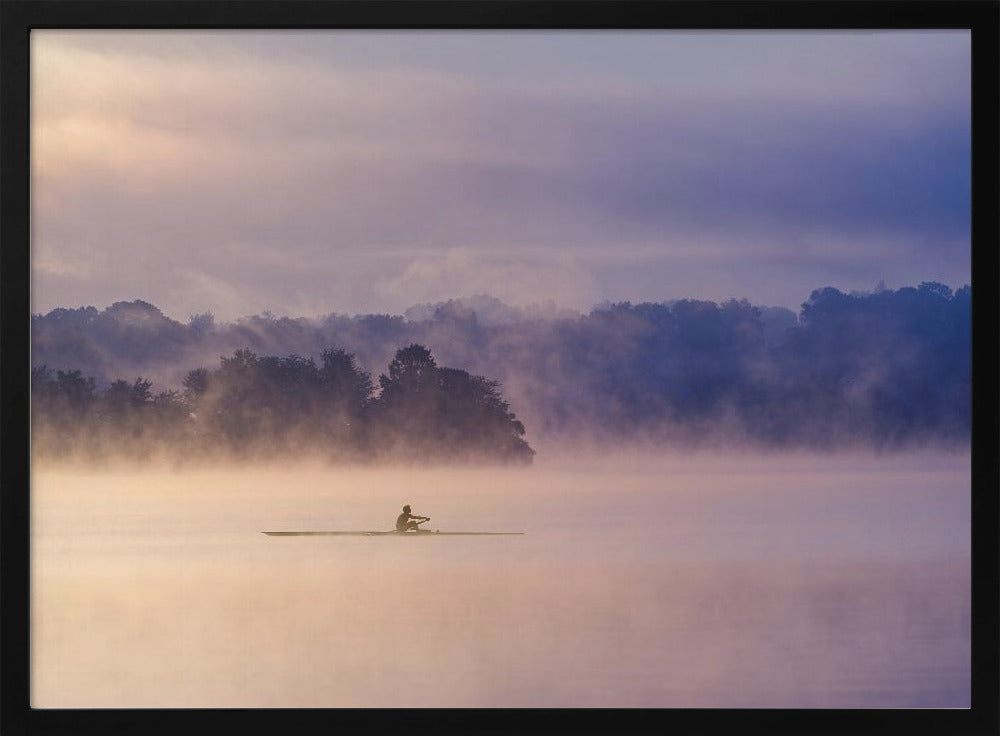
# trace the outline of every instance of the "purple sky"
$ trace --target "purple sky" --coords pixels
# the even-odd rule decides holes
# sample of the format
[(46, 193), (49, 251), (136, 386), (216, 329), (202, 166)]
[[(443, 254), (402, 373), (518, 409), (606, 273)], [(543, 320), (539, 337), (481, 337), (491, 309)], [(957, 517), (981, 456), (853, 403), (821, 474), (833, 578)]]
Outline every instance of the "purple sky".
[(603, 300), (746, 299), (796, 309), (813, 288), (870, 289), (881, 279), (891, 288), (933, 279), (955, 287), (970, 281), (970, 37), (968, 32), (763, 33), (619, 32), (36, 32), (32, 32), (33, 312), (143, 298), (180, 321), (207, 309), (224, 321), (267, 310), (279, 315), (402, 311), (413, 303), (487, 292), (519, 306), (549, 300), (583, 310)]

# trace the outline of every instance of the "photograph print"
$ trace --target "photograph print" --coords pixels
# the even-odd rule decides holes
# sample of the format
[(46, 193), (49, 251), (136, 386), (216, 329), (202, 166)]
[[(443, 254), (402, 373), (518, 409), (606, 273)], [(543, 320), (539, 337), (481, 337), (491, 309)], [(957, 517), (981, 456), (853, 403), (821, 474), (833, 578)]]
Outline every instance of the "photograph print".
[(31, 322), (30, 702), (33, 709), (346, 708), (968, 709), (971, 704), (972, 33), (968, 30), (39, 30), (30, 32)]

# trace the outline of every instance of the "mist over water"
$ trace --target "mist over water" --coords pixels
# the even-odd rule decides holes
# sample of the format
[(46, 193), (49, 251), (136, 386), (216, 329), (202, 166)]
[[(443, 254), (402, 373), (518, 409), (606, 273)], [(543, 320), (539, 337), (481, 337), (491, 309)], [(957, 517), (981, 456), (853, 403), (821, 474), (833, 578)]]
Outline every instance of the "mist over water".
[[(967, 452), (886, 455), (589, 453), (548, 448), (530, 468), (331, 467), (307, 464), (203, 468), (33, 468), (32, 480), (32, 707), (142, 707), (969, 707), (970, 697), (970, 459)], [(388, 530), (406, 503), (441, 531), (522, 531), (523, 537), (267, 537), (262, 530)]]
[[(42, 30), (32, 35), (31, 210), (32, 696), (34, 707), (965, 707), (969, 705), (972, 373), (970, 33), (902, 33), (428, 33), (122, 33)], [(520, 536), (267, 537), (262, 531), (389, 530), (405, 503), (440, 531), (522, 531)]]

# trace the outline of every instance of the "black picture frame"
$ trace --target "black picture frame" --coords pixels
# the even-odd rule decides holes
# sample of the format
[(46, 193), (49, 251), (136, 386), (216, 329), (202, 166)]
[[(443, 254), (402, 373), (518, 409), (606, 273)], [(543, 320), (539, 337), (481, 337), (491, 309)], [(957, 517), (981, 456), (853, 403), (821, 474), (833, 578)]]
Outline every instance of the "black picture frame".
[[(276, 732), (395, 727), (409, 732), (551, 730), (578, 728), (627, 733), (662, 732), (707, 733), (900, 733), (919, 728), (942, 734), (1000, 733), (998, 661), (998, 417), (998, 264), (998, 88), (1000, 3), (988, 0), (921, 1), (781, 0), (376, 0), (144, 0), (4, 0), (0, 5), (2, 44), (2, 209), (0, 375), (2, 382), (2, 455), (0, 459), (0, 576), (1, 730), (4, 734), (178, 734), (258, 727)], [(972, 707), (968, 709), (530, 709), (455, 709), (376, 713), (365, 710), (210, 709), (206, 710), (31, 710), (29, 703), (29, 498), (30, 257), (29, 198), (29, 32), (39, 28), (240, 28), (603, 29), (968, 29), (972, 32), (973, 106), (973, 298)]]

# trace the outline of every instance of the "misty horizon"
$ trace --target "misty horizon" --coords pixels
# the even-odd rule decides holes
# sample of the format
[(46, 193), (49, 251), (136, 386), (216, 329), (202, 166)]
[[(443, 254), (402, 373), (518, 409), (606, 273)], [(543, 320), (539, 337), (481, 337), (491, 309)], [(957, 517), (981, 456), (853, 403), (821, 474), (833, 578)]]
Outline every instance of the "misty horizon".
[[(260, 315), (219, 324), (209, 312), (192, 316), (186, 325), (170, 319), (146, 301), (118, 302), (100, 313), (94, 307), (56, 311), (32, 317), (34, 389), (39, 399), (54, 392), (66, 401), (110, 401), (116, 385), (127, 396), (129, 383), (148, 383), (137, 402), (180, 417), (199, 414), (191, 385), (201, 385), (215, 364), (259, 363), (275, 376), (257, 390), (259, 407), (248, 405), (242, 411), (289, 412), (282, 392), (300, 392), (286, 381), (321, 382), (314, 360), (334, 350), (346, 356), (365, 390), (356, 398), (359, 418), (383, 399), (374, 379), (407, 345), (424, 351), (445, 368), (495, 385), (530, 441), (569, 437), (646, 442), (668, 446), (719, 442), (771, 446), (904, 448), (919, 444), (967, 446), (971, 425), (971, 289), (924, 281), (918, 286), (846, 294), (829, 286), (814, 290), (798, 314), (785, 309), (756, 307), (745, 300), (603, 304), (586, 314), (524, 310), (488, 296), (413, 306), (402, 315), (330, 315), (314, 319)], [(276, 400), (284, 409), (266, 408)]]
[(745, 295), (731, 294), (720, 299), (696, 294), (687, 294), (658, 299), (636, 299), (623, 295), (614, 299), (605, 299), (577, 307), (548, 298), (518, 302), (501, 298), (493, 294), (483, 292), (460, 294), (411, 303), (401, 309), (345, 310), (332, 309), (308, 314), (276, 311), (266, 307), (257, 311), (235, 314), (229, 317), (221, 316), (207, 305), (200, 304), (172, 313), (139, 293), (87, 303), (59, 304), (44, 310), (32, 310), (32, 319), (49, 317), (55, 314), (86, 311), (105, 312), (114, 307), (128, 305), (146, 305), (168, 320), (187, 325), (209, 318), (214, 326), (233, 325), (251, 319), (320, 321), (330, 317), (345, 317), (353, 319), (375, 316), (401, 317), (410, 323), (433, 319), (438, 309), (454, 305), (473, 310), (480, 322), (491, 326), (517, 320), (575, 318), (618, 304), (634, 304), (643, 303), (669, 305), (682, 301), (701, 301), (719, 304), (729, 301), (745, 302), (760, 310), (779, 310), (791, 313), (797, 317), (811, 292), (828, 287), (853, 296), (907, 288), (915, 288), (921, 283), (940, 283), (953, 291), (970, 287), (970, 281), (946, 283), (930, 278), (894, 286), (880, 279), (866, 288), (846, 288), (830, 284), (813, 287), (804, 292), (803, 299), (786, 304), (764, 303), (750, 300)]
[(921, 283), (942, 283), (954, 291), (970, 286), (970, 279), (948, 283), (930, 277), (894, 286), (879, 278), (864, 286), (847, 288), (842, 285), (826, 284), (805, 289), (801, 299), (778, 303), (750, 299), (746, 295), (736, 293), (717, 296), (689, 293), (650, 299), (639, 299), (625, 295), (576, 304), (545, 296), (535, 299), (505, 299), (488, 292), (472, 292), (444, 295), (438, 298), (411, 302), (399, 308), (347, 309), (327, 309), (307, 313), (278, 309), (264, 305), (258, 310), (228, 314), (224, 311), (218, 312), (206, 303), (192, 304), (184, 309), (165, 309), (147, 296), (134, 293), (108, 299), (91, 300), (86, 303), (69, 303), (55, 304), (44, 309), (32, 309), (31, 318), (46, 317), (53, 313), (68, 312), (93, 309), (103, 312), (117, 305), (146, 304), (153, 307), (165, 318), (178, 323), (187, 324), (207, 316), (217, 325), (233, 325), (253, 318), (318, 321), (330, 317), (341, 316), (354, 319), (386, 315), (416, 322), (432, 319), (437, 309), (453, 304), (474, 310), (480, 321), (491, 325), (517, 320), (575, 318), (615, 304), (630, 303), (645, 303), (670, 305), (682, 301), (704, 301), (719, 304), (729, 301), (748, 302), (758, 309), (790, 312), (797, 317), (810, 293), (818, 288), (833, 288), (848, 294), (857, 295), (917, 286)]
[[(595, 302), (588, 306), (574, 307), (549, 299), (521, 302), (508, 301), (487, 293), (475, 293), (413, 303), (401, 309), (345, 310), (332, 310), (309, 314), (278, 312), (268, 308), (223, 318), (207, 307), (200, 304), (189, 310), (186, 318), (181, 317), (179, 312), (172, 314), (140, 295), (76, 305), (60, 304), (43, 311), (32, 311), (32, 318), (42, 318), (64, 313), (94, 310), (102, 313), (117, 307), (139, 305), (150, 307), (170, 321), (188, 325), (209, 318), (215, 326), (235, 325), (250, 319), (319, 321), (331, 317), (345, 317), (351, 319), (379, 316), (400, 317), (409, 322), (420, 322), (432, 319), (439, 308), (455, 305), (473, 310), (481, 322), (491, 325), (526, 319), (562, 319), (579, 317), (615, 304), (626, 303), (640, 303), (625, 298)], [(717, 303), (733, 300), (747, 301), (746, 297), (733, 296), (720, 300), (709, 299), (688, 295), (674, 298), (641, 301), (647, 303), (670, 305), (680, 301), (710, 301)], [(770, 304), (753, 304), (759, 309), (779, 309), (796, 313), (795, 309), (787, 306)], [(866, 293), (861, 290), (852, 290), (852, 293)], [(883, 283), (875, 288), (887, 288)]]

